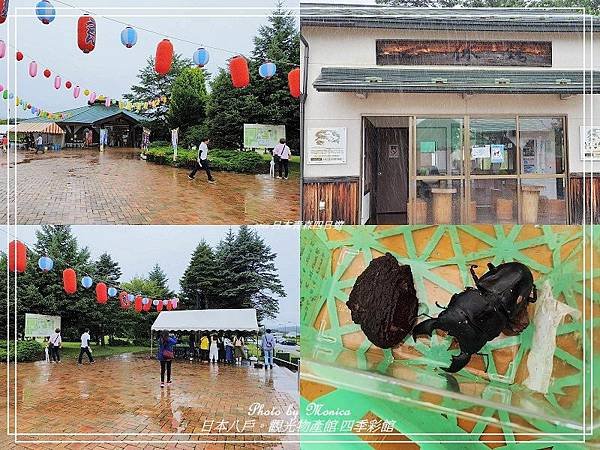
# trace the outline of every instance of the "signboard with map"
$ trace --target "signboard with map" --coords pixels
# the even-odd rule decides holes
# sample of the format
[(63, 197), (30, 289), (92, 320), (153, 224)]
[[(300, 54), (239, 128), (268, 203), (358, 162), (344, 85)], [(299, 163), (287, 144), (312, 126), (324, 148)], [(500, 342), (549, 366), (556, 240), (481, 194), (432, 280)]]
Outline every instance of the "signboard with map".
[(48, 315), (25, 313), (25, 337), (46, 337), (51, 335), (55, 329), (61, 327), (61, 316), (52, 316)]
[(276, 144), (278, 144), (280, 139), (286, 137), (285, 125), (246, 124), (244, 124), (244, 147), (248, 149), (257, 149), (274, 148)]

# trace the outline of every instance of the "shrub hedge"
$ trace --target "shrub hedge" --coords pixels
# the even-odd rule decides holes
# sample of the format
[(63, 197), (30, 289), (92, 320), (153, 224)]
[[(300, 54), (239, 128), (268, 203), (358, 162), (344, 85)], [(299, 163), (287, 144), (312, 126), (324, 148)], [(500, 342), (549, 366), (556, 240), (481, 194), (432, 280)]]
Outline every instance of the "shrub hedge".
[[(269, 162), (256, 152), (250, 151), (245, 152), (234, 150), (230, 150), (214, 149), (209, 152), (209, 160), (211, 165), (211, 169), (217, 171), (225, 171), (256, 174), (257, 173), (269, 173)], [(173, 160), (173, 151), (172, 147), (162, 146), (160, 147), (150, 147), (146, 154), (148, 161), (160, 164), (169, 165), (177, 167), (192, 168), (195, 163), (197, 155), (197, 150), (178, 149), (178, 159), (175, 163)]]
[[(27, 362), (36, 361), (44, 359), (44, 347), (42, 343), (34, 340), (29, 340), (25, 341), (17, 341), (17, 362)], [(6, 341), (3, 341), (0, 347), (0, 362), (5, 362), (7, 355), (7, 348)], [(10, 354), (11, 361), (14, 360), (14, 355), (15, 347), (11, 345)]]

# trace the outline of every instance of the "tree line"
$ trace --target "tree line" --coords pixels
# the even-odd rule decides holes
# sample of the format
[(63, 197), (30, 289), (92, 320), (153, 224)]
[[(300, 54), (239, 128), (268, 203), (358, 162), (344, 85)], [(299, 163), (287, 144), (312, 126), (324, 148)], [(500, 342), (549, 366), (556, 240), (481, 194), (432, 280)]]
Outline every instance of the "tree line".
[[(158, 264), (146, 275), (124, 281), (119, 263), (107, 252), (93, 259), (88, 248), (80, 246), (69, 225), (44, 225), (36, 234), (36, 242), (28, 248), (28, 262), (26, 272), (19, 274), (17, 288), (17, 334), (23, 338), (26, 313), (60, 315), (64, 340), (76, 340), (84, 328), (89, 327), (92, 335), (98, 342), (104, 344), (103, 336), (109, 336), (109, 342), (124, 338), (138, 345), (147, 345), (150, 335), (150, 327), (158, 315), (157, 311), (137, 313), (132, 307), (123, 310), (117, 298), (110, 298), (105, 305), (97, 304), (94, 287), (85, 290), (80, 283), (81, 277), (88, 275), (95, 281), (101, 281), (130, 293), (140, 293), (152, 299), (167, 299), (178, 295), (170, 289), (167, 276)], [(257, 233), (243, 225), (236, 234), (230, 229), (223, 239), (213, 248), (204, 241), (200, 242), (193, 252), (188, 266), (180, 280), (179, 309), (236, 308), (256, 308), (259, 320), (278, 315), (278, 298), (286, 296), (274, 263), (276, 255)], [(8, 294), (5, 288), (0, 289), (0, 336), (6, 336), (7, 300), (10, 304), (12, 322), (14, 311), (14, 286), (11, 282)], [(77, 294), (67, 295), (62, 287), (62, 271), (69, 267), (76, 270), (79, 284)], [(7, 255), (3, 252), (0, 256), (0, 284), (7, 287)], [(49, 256), (55, 262), (52, 271), (44, 272), (38, 268), (37, 262), (40, 256)]]
[[(294, 16), (278, 2), (267, 23), (259, 28), (253, 40), (254, 46), (249, 63), (251, 78), (250, 85), (242, 89), (233, 88), (228, 70), (220, 67), (213, 77), (206, 69), (195, 67), (191, 59), (175, 54), (171, 71), (165, 76), (159, 76), (154, 69), (154, 58), (150, 57), (138, 75), (138, 82), (124, 98), (136, 102), (146, 102), (165, 95), (170, 99), (169, 103), (143, 113), (148, 119), (146, 125), (151, 131), (151, 140), (170, 141), (170, 128), (180, 128), (180, 146), (197, 145), (202, 136), (209, 136), (215, 148), (236, 149), (243, 147), (243, 123), (284, 124), (289, 145), (294, 151), (299, 149), (299, 102), (288, 93), (287, 74), (300, 60), (299, 34)], [(277, 73), (271, 79), (262, 79), (258, 73), (258, 67), (265, 61), (277, 62)]]

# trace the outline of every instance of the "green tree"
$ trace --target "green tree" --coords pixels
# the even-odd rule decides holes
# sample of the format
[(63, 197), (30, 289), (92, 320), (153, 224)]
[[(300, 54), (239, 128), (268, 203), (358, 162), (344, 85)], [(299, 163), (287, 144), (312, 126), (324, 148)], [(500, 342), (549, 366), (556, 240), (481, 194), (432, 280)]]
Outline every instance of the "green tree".
[[(162, 76), (157, 73), (154, 68), (155, 59), (152, 57), (148, 58), (146, 64), (139, 72), (137, 77), (139, 81), (137, 85), (133, 85), (130, 89), (131, 92), (124, 95), (124, 98), (133, 102), (144, 102), (151, 101), (164, 96), (170, 99), (172, 87), (176, 78), (184, 69), (192, 66), (192, 61), (175, 53), (171, 69), (166, 75)], [(170, 140), (170, 135), (167, 116), (169, 109), (169, 105), (160, 104), (158, 107), (147, 110), (142, 113), (149, 121), (145, 124), (151, 129), (151, 140)]]
[(478, 8), (525, 7), (574, 8), (584, 8), (588, 14), (600, 15), (600, 1), (596, 0), (376, 0), (376, 4), (381, 4), (406, 7), (467, 7)]
[(218, 295), (219, 281), (216, 274), (216, 262), (213, 249), (203, 239), (195, 249), (188, 265), (180, 281), (181, 290), (180, 299), (183, 308), (188, 309), (203, 309), (214, 308), (217, 300)]
[(245, 226), (241, 226), (237, 235), (230, 230), (224, 239), (218, 244), (215, 254), (218, 280), (220, 280), (219, 299), (219, 307), (230, 308), (256, 308), (259, 322), (266, 318), (275, 318), (279, 310), (278, 297), (285, 297), (285, 292), (278, 275), (274, 262), (276, 256), (255, 231)]
[(167, 117), (170, 128), (180, 128), (180, 133), (185, 134), (189, 127), (201, 124), (206, 119), (206, 106), (208, 94), (207, 94), (205, 73), (203, 69), (196, 67), (184, 67), (174, 80), (171, 90), (171, 95)]
[[(96, 308), (100, 311), (101, 317), (98, 327), (98, 332), (94, 335), (98, 343), (105, 345), (104, 336), (108, 335), (110, 339), (126, 330), (127, 325), (123, 324), (124, 317), (118, 301), (111, 300), (103, 305), (97, 305)], [(107, 253), (103, 253), (94, 263), (94, 279), (98, 282), (102, 281), (106, 283), (108, 287), (118, 287), (119, 281), (122, 273), (118, 263)]]
[(148, 275), (148, 281), (152, 282), (159, 288), (159, 292), (156, 296), (161, 299), (166, 299), (171, 298), (175, 295), (173, 291), (169, 289), (168, 280), (167, 276), (159, 265), (155, 263), (155, 265)]

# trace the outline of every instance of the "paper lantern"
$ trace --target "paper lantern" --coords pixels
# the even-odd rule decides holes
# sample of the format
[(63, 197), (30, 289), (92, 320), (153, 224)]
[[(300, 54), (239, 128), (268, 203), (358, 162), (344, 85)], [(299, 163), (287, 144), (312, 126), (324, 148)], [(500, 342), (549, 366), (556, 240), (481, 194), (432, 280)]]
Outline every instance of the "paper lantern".
[(229, 61), (229, 69), (232, 83), (235, 88), (243, 88), (249, 85), (250, 81), (250, 76), (247, 59), (240, 55), (233, 58)]
[(129, 26), (126, 27), (126, 28), (122, 30), (121, 35), (121, 41), (124, 46), (128, 48), (132, 48), (137, 42), (137, 31), (133, 28)]
[(170, 71), (173, 59), (173, 46), (171, 42), (167, 39), (163, 39), (157, 46), (156, 50), (155, 63), (155, 70), (158, 74), (162, 75), (166, 75)]
[(56, 90), (60, 89), (61, 85), (61, 78), (60, 76), (56, 76), (54, 82), (54, 86)]
[(68, 268), (63, 271), (63, 288), (67, 294), (72, 294), (76, 293), (77, 289), (76, 273), (72, 268)]
[(97, 97), (96, 98), (96, 94), (95, 92), (91, 92), (89, 95), (89, 103), (93, 103), (95, 102)]
[(157, 306), (159, 302), (159, 300), (156, 300), (156, 299), (152, 301), (152, 305), (155, 306)]
[(108, 298), (107, 287), (105, 283), (101, 282), (97, 283), (95, 291), (96, 291), (96, 295), (97, 301), (100, 304), (104, 304), (107, 302)]
[(66, 89), (70, 89), (72, 86), (72, 85), (71, 81), (66, 81), (65, 86)]
[(88, 53), (94, 50), (96, 41), (96, 22), (92, 17), (88, 15), (84, 15), (79, 18), (78, 21), (77, 33), (78, 37), (78, 46), (83, 53)]
[(6, 53), (6, 45), (4, 41), (2, 40), (0, 40), (0, 59), (4, 57)]
[(27, 250), (25, 244), (18, 240), (14, 240), (9, 243), (8, 251), (9, 255), (9, 270), (13, 272), (23, 273), (26, 269), (27, 261)]
[(105, 101), (105, 105), (106, 107), (110, 107), (111, 105), (111, 99), (107, 97)]
[(51, 71), (49, 69), (45, 69), (43, 73), (46, 78), (49, 78), (51, 75)]
[(130, 303), (129, 298), (128, 300), (129, 295), (127, 292), (123, 291), (119, 294), (119, 298), (120, 304), (123, 309), (128, 309), (130, 305)]
[(37, 74), (38, 66), (36, 62), (37, 61), (31, 61), (29, 65), (29, 74), (31, 77), (35, 77)]
[(156, 310), (159, 312), (162, 311), (163, 307), (163, 302), (159, 300), (156, 306)]
[(141, 312), (143, 307), (142, 302), (142, 298), (139, 294), (138, 296), (136, 296), (134, 303), (134, 308), (137, 313)]
[(3, 93), (3, 99), (7, 100), (5, 99), (7, 99), (9, 94), (7, 90), (4, 90)]
[(113, 287), (109, 287), (111, 288), (108, 288), (108, 295), (111, 297), (115, 297), (117, 294), (117, 289)]
[(90, 93), (89, 89), (85, 89), (84, 92), (83, 92), (86, 97), (90, 95)]
[(4, 91), (4, 87), (0, 82), (0, 92), (3, 92)]
[(19, 61), (23, 60), (24, 56), (22, 52), (18, 51), (16, 53), (16, 57), (17, 61)]
[(276, 72), (276, 65), (271, 62), (267, 62), (262, 64), (259, 68), (259, 75), (263, 78), (269, 79), (270, 78), (274, 76)]
[(78, 98), (80, 94), (80, 88), (79, 86), (75, 86), (74, 91), (73, 89), (73, 94), (74, 98)]
[(288, 73), (288, 85), (291, 96), (295, 98), (299, 98), (301, 94), (300, 89), (300, 69), (296, 68)]
[(168, 301), (167, 305), (166, 306), (167, 310), (170, 311), (173, 309), (172, 301)]
[(48, 272), (53, 269), (53, 264), (54, 264), (52, 259), (46, 256), (44, 256), (39, 258), (38, 263), (38, 267), (44, 272)]
[(92, 278), (88, 276), (84, 276), (81, 280), (81, 283), (83, 287), (87, 289), (91, 287), (93, 283), (93, 282)]
[(36, 8), (36, 14), (39, 20), (44, 24), (50, 24), (55, 18), (55, 9), (53, 5), (47, 0), (42, 0), (37, 3)]
[(147, 300), (144, 304), (143, 302), (143, 311), (147, 312), (151, 309), (152, 303), (150, 299), (144, 299)]
[(4, 23), (5, 22), (8, 15), (9, 0), (0, 0), (0, 24)]
[(206, 49), (201, 47), (196, 50), (193, 55), (193, 60), (195, 64), (199, 67), (203, 67), (208, 64), (210, 57), (209, 53)]
[(176, 298), (173, 298), (172, 300), (171, 298), (171, 302), (173, 309), (176, 309), (178, 306), (178, 301), (180, 301)]

